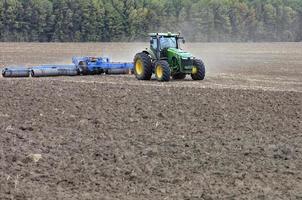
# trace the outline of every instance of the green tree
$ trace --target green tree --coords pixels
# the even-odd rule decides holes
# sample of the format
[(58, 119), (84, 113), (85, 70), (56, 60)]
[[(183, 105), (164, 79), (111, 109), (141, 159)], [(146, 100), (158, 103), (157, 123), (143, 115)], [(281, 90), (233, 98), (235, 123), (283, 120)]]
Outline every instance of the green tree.
[(120, 18), (122, 24), (123, 30), (123, 34), (122, 38), (127, 39), (131, 38), (130, 37), (130, 25), (131, 27), (130, 20), (130, 16), (133, 11), (134, 7), (135, 4), (133, 0), (110, 0), (112, 8), (116, 11)]
[(191, 41), (302, 41), (302, 0), (296, 0), (108, 0), (1, 0), (0, 5), (0, 41), (52, 41), (65, 42), (80, 41), (84, 42), (91, 41), (122, 41), (145, 40), (147, 33), (152, 32), (180, 31)]
[(115, 10), (112, 6), (112, 2), (107, 2), (103, 1), (105, 9), (104, 12), (104, 24), (102, 32), (104, 36), (102, 39), (105, 41), (109, 42), (110, 41), (118, 41), (122, 39), (124, 37), (125, 33), (125, 22), (123, 22), (123, 18), (121, 15), (119, 10), (119, 12)]
[(85, 2), (85, 4), (82, 4), (83, 12), (81, 30), (83, 41), (100, 41), (102, 33), (103, 25), (104, 12), (102, 8), (103, 8), (102, 2), (97, 0), (90, 0)]
[(64, 0), (54, 0), (53, 3), (53, 14), (55, 17), (55, 22), (53, 32), (52, 41), (56, 42), (67, 41), (68, 41), (66, 34), (68, 27), (65, 27), (64, 24), (66, 24), (65, 21), (65, 16), (68, 11), (69, 14), (68, 9), (67, 2)]
[(3, 3), (1, 0), (0, 5), (0, 42), (3, 38), (3, 31), (4, 33), (3, 24)]
[(20, 24), (19, 23), (17, 20), (18, 14), (21, 13), (22, 13), (22, 6), (19, 0), (5, 0), (3, 3), (3, 41), (12, 41), (17, 40), (18, 42), (18, 29)]
[(265, 30), (265, 39), (271, 41), (275, 41), (277, 38), (276, 34), (277, 20), (277, 15), (275, 7), (271, 4), (265, 4), (263, 8), (263, 19)]
[(46, 30), (49, 22), (48, 19), (52, 12), (52, 4), (47, 0), (29, 0), (23, 2), (23, 12), (19, 20), (21, 25), (20, 27), (22, 34), (23, 40), (28, 41), (48, 41), (47, 34)]

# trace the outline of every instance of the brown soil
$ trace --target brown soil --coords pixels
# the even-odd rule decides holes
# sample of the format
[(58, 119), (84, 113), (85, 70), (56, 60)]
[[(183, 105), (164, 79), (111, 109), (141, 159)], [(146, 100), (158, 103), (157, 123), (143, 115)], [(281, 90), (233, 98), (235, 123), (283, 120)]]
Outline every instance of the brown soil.
[[(280, 43), (278, 44), (189, 44), (185, 47), (198, 57), (202, 56), (208, 67), (208, 75), (206, 81), (194, 82), (189, 77), (183, 81), (172, 81), (168, 83), (159, 83), (155, 81), (138, 81), (132, 76), (91, 76), (43, 78), (0, 79), (0, 199), (302, 199), (302, 44)], [(132, 59), (134, 53), (142, 48), (145, 44), (28, 44), (0, 43), (0, 66), (16, 64), (34, 65), (44, 63), (68, 63), (72, 55), (92, 55), (105, 54), (112, 57), (117, 61), (127, 61)], [(39, 161), (33, 159), (33, 154), (39, 154), (43, 157)], [(130, 51), (124, 52), (127, 47)]]

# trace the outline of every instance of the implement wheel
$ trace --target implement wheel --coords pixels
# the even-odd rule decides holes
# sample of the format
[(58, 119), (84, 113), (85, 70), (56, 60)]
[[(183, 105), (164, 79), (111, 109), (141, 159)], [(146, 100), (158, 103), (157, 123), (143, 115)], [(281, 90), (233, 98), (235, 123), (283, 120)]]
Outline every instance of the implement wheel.
[(134, 73), (137, 79), (140, 80), (150, 80), (152, 75), (152, 66), (151, 59), (147, 54), (142, 52), (135, 55), (134, 62)]
[(79, 69), (81, 74), (84, 75), (88, 75), (89, 73), (88, 67), (86, 62), (82, 61), (79, 63)]
[(200, 60), (194, 60), (193, 65), (192, 73), (191, 76), (193, 80), (204, 80), (205, 76), (205, 68), (204, 63)]
[(155, 73), (157, 80), (162, 82), (166, 82), (170, 81), (171, 72), (170, 69), (169, 65), (167, 61), (162, 60), (155, 63)]

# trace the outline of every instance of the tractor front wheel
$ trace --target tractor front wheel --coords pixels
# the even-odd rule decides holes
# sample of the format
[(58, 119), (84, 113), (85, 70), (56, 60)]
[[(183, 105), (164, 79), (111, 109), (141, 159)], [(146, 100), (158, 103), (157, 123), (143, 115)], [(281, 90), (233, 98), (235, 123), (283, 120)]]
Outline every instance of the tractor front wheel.
[(205, 68), (204, 63), (200, 60), (194, 60), (193, 65), (192, 73), (191, 76), (193, 80), (204, 80), (205, 76)]
[(147, 54), (142, 52), (137, 54), (136, 55), (134, 59), (134, 73), (137, 79), (140, 80), (150, 80), (152, 75), (152, 67), (151, 58)]
[(169, 65), (167, 61), (162, 60), (155, 63), (155, 75), (157, 80), (162, 82), (166, 82), (170, 81), (171, 72), (170, 69)]

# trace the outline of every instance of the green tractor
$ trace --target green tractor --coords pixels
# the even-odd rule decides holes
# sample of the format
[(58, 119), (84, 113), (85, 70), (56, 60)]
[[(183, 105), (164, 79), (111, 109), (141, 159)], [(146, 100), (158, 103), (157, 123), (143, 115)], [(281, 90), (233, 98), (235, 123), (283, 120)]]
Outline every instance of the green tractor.
[(186, 75), (190, 74), (193, 80), (203, 80), (205, 77), (205, 67), (203, 62), (199, 59), (195, 59), (191, 54), (182, 50), (179, 45), (179, 40), (182, 40), (184, 44), (185, 42), (184, 38), (179, 35), (181, 34), (163, 33), (152, 33), (148, 35), (151, 37), (150, 42), (150, 47), (140, 53), (136, 54), (134, 60), (134, 74), (138, 80), (150, 80), (153, 73), (154, 73), (158, 81), (169, 81), (171, 77), (176, 80), (179, 79), (185, 79)]

